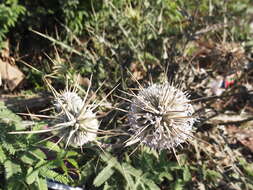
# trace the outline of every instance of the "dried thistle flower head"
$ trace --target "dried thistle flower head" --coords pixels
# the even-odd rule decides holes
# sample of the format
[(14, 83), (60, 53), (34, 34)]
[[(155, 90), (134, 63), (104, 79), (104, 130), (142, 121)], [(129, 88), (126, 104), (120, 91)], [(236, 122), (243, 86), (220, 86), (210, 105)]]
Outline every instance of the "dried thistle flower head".
[(76, 147), (81, 146), (89, 142), (95, 141), (97, 134), (99, 130), (99, 123), (96, 116), (96, 113), (92, 112), (102, 103), (96, 104), (94, 103), (90, 104), (92, 98), (88, 98), (89, 91), (91, 87), (91, 82), (83, 100), (76, 92), (76, 87), (71, 91), (67, 89), (66, 91), (60, 93), (55, 90), (46, 79), (47, 83), (55, 97), (55, 101), (54, 105), (56, 109), (57, 114), (55, 116), (51, 116), (28, 114), (31, 116), (35, 116), (47, 118), (52, 119), (51, 122), (52, 125), (46, 129), (39, 130), (25, 131), (19, 131), (9, 132), (9, 134), (29, 134), (48, 133), (52, 132), (53, 134), (50, 138), (54, 136), (60, 137), (56, 145), (63, 140), (66, 143), (65, 148), (69, 145)]
[(173, 149), (182, 143), (186, 141), (191, 135), (192, 127), (196, 119), (193, 115), (194, 111), (193, 106), (189, 102), (187, 93), (186, 93), (179, 89), (168, 83), (162, 84), (154, 84), (146, 88), (141, 89), (137, 95), (135, 95), (130, 106), (129, 117), (130, 126), (130, 130), (133, 134), (126, 144), (128, 146), (137, 142), (140, 142), (150, 147), (158, 150), (167, 149)]
[(99, 123), (94, 112), (92, 111), (94, 106), (90, 105), (86, 105), (79, 95), (74, 92), (67, 91), (55, 97), (55, 106), (59, 113), (54, 121), (55, 124), (68, 124), (69, 126), (58, 131), (57, 131), (56, 135), (65, 141), (67, 146), (69, 144), (76, 147), (81, 146), (91, 141), (95, 140), (97, 131), (98, 131)]
[(82, 109), (83, 105), (83, 101), (80, 96), (77, 93), (73, 92), (68, 91), (64, 92), (57, 97), (55, 99), (55, 104), (54, 104), (57, 111), (59, 112), (63, 110), (63, 108), (66, 109), (73, 114), (77, 115), (76, 114)]

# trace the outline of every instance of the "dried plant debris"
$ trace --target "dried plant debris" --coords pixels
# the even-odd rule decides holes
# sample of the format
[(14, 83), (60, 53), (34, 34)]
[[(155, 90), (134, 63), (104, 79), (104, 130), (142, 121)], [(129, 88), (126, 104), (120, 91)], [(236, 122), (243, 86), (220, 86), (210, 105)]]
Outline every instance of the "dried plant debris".
[(11, 91), (12, 91), (18, 87), (22, 82), (25, 78), (25, 76), (21, 70), (15, 65), (15, 59), (11, 56), (10, 55), (10, 48), (9, 41), (7, 40), (2, 44), (4, 48), (0, 49), (0, 86), (4, 85), (3, 84)]
[(5, 61), (0, 58), (0, 86), (2, 86), (2, 83), (6, 85), (10, 91), (12, 91), (20, 85), (23, 80), (24, 80), (25, 76), (15, 65), (11, 63), (7, 60)]
[(227, 129), (228, 134), (233, 138), (234, 138), (240, 142), (240, 143), (246, 147), (252, 152), (253, 152), (253, 130), (252, 126), (253, 122), (249, 120), (251, 128), (248, 129), (244, 128), (237, 127), (233, 125), (228, 126)]
[(222, 43), (217, 43), (210, 41), (206, 43), (207, 42), (198, 41), (198, 50), (193, 57), (192, 61), (198, 63), (198, 64), (200, 68), (211, 69), (219, 74), (224, 75), (231, 74), (231, 72), (237, 71), (244, 68), (246, 63), (246, 57), (244, 49), (241, 44), (228, 42)]
[[(203, 139), (203, 141), (194, 140), (192, 144), (194, 144), (195, 154), (194, 159), (190, 160), (193, 162), (195, 158), (198, 165), (198, 166), (202, 166), (202, 169), (209, 181), (213, 181), (222, 189), (226, 187), (229, 189), (249, 189), (251, 182), (247, 181), (248, 170), (253, 171), (253, 168), (247, 168), (252, 166), (242, 164), (242, 161), (245, 160), (245, 156), (241, 152), (235, 144), (234, 139), (231, 135), (230, 129), (228, 129), (223, 125), (217, 125), (200, 133), (196, 133), (196, 137)], [(205, 184), (206, 188), (210, 188), (212, 189), (215, 187), (210, 184)], [(188, 156), (192, 154), (192, 153), (188, 153)]]
[(193, 107), (189, 102), (188, 95), (180, 89), (168, 83), (162, 84), (154, 84), (146, 88), (141, 88), (138, 95), (134, 95), (134, 97), (130, 106), (129, 117), (130, 128), (129, 131), (133, 134), (126, 144), (128, 146), (135, 143), (140, 142), (150, 147), (158, 150), (167, 149), (174, 149), (180, 144), (186, 141), (192, 136), (192, 127), (197, 118), (194, 115), (194, 111)]

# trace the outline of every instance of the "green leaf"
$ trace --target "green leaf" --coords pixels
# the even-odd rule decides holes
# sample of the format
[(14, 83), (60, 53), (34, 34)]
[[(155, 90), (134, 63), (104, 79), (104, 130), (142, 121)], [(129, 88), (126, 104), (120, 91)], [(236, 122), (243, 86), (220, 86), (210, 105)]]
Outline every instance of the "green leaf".
[(78, 155), (78, 153), (74, 151), (68, 151), (66, 155), (66, 157), (72, 157)]
[(69, 178), (59, 173), (55, 172), (55, 171), (50, 169), (46, 167), (41, 167), (39, 171), (39, 174), (44, 177), (47, 178), (52, 179), (61, 183), (68, 184), (70, 180), (68, 179)]
[(182, 179), (177, 179), (174, 185), (173, 189), (176, 190), (184, 190), (183, 185), (184, 187), (183, 181), (182, 183)]
[(189, 167), (186, 166), (183, 171), (183, 179), (185, 182), (190, 181), (192, 177), (190, 172)]
[(37, 160), (33, 157), (30, 157), (32, 156), (28, 153), (25, 154), (20, 157), (21, 161), (27, 164), (31, 165)]
[(4, 162), (4, 166), (6, 174), (6, 178), (7, 180), (15, 175), (15, 174), (20, 173), (21, 173), (21, 169), (20, 165), (17, 164), (12, 162), (9, 160), (8, 160)]
[[(130, 165), (126, 163), (123, 163), (121, 167), (120, 163), (119, 166), (118, 165), (117, 169), (122, 175), (123, 176), (124, 176), (127, 183), (127, 186), (129, 186), (129, 189), (136, 189), (136, 186), (137, 188), (140, 182), (140, 175), (142, 174), (142, 172), (137, 170), (137, 169), (134, 168)], [(135, 184), (134, 181), (132, 177), (131, 176), (138, 178), (136, 182)]]
[(143, 184), (144, 182), (146, 186), (149, 187), (150, 190), (160, 190), (160, 187), (156, 185), (154, 181), (150, 179), (146, 178), (143, 176), (142, 178)]
[(215, 181), (216, 180), (223, 177), (222, 176), (222, 175), (216, 171), (214, 170), (207, 169), (206, 172), (206, 177), (207, 179)]
[(120, 166), (120, 165), (116, 158), (115, 158), (109, 154), (107, 153), (108, 154), (103, 154), (100, 156), (103, 161), (107, 163), (107, 164), (115, 167)]
[(72, 159), (67, 159), (68, 162), (72, 164), (75, 168), (79, 168), (78, 163), (77, 164), (76, 160)]
[(38, 190), (48, 190), (46, 179), (37, 177), (36, 181), (37, 181), (38, 186)]
[(247, 163), (245, 159), (239, 159), (239, 162), (247, 174), (248, 175), (252, 177), (253, 177), (253, 164), (251, 164)]
[(16, 150), (13, 146), (13, 145), (8, 142), (8, 144), (5, 140), (5, 142), (2, 142), (2, 146), (4, 150), (5, 149), (9, 154), (14, 155), (16, 151)]
[(13, 181), (15, 180), (12, 180), (11, 183), (6, 184), (6, 187), (3, 189), (7, 190), (11, 190), (15, 189), (19, 190), (20, 188), (20, 190), (27, 189), (27, 186), (21, 182), (17, 180)]
[(64, 172), (64, 174), (67, 174), (68, 173), (68, 169), (67, 166), (66, 166), (64, 161), (61, 161), (61, 168)]
[(109, 164), (108, 166), (103, 169), (96, 177), (93, 182), (93, 184), (97, 187), (101, 186), (104, 183), (111, 177), (114, 172), (114, 171)]
[(41, 160), (43, 160), (47, 158), (44, 152), (43, 151), (39, 149), (36, 149), (29, 152), (29, 153), (36, 157), (37, 158)]
[(123, 171), (127, 173), (129, 173), (134, 176), (141, 176), (142, 175), (142, 171), (137, 169), (126, 163), (123, 163), (121, 168), (123, 168)]
[(106, 181), (104, 186), (103, 189), (104, 190), (111, 190), (112, 188)]
[(169, 181), (173, 181), (173, 176), (168, 172), (162, 172), (159, 174), (159, 178), (161, 182), (163, 179), (164, 178), (168, 179)]
[(1, 146), (0, 147), (0, 162), (2, 163), (6, 160), (6, 156)]
[(95, 163), (93, 159), (91, 160), (89, 160), (85, 165), (81, 166), (80, 171), (81, 169), (81, 176), (84, 180), (88, 178), (88, 176), (92, 175), (94, 172), (94, 167)]
[(50, 150), (57, 152), (61, 152), (61, 149), (57, 144), (50, 141), (46, 141), (45, 143), (45, 147), (49, 149)]
[(37, 179), (38, 175), (38, 170), (34, 170), (33, 167), (30, 167), (28, 170), (27, 174), (26, 181), (29, 185), (31, 184)]

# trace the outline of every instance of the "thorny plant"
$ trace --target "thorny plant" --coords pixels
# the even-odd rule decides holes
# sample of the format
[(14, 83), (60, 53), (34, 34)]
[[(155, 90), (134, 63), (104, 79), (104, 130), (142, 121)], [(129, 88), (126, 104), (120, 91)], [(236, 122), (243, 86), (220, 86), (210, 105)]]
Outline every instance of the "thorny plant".
[(130, 103), (128, 111), (127, 109), (128, 127), (129, 139), (124, 142), (125, 146), (127, 147), (138, 143), (139, 144), (133, 152), (142, 144), (147, 146), (152, 149), (160, 151), (164, 149), (172, 150), (179, 163), (176, 153), (176, 147), (186, 142), (193, 137), (192, 132), (193, 123), (198, 119), (194, 114), (194, 110), (188, 98), (189, 95), (181, 90), (179, 86), (175, 86), (172, 82), (171, 84), (166, 80), (161, 84), (153, 84), (152, 79), (150, 84), (146, 89), (141, 85), (133, 75), (129, 72), (132, 78), (138, 85), (138, 94), (135, 93), (133, 89), (129, 89), (130, 93), (123, 91), (122, 92), (130, 98), (118, 97)]
[[(97, 102), (93, 100), (97, 92), (100, 88), (94, 93), (89, 98), (89, 93), (91, 89), (91, 82), (89, 85), (86, 94), (83, 100), (77, 93), (77, 85), (72, 89), (68, 87), (68, 81), (66, 89), (62, 92), (58, 92), (52, 87), (48, 81), (47, 77), (44, 78), (46, 82), (54, 96), (55, 102), (54, 104), (57, 114), (54, 116), (37, 115), (29, 114), (27, 115), (51, 119), (52, 126), (48, 127), (48, 129), (37, 130), (27, 131), (21, 131), (9, 132), (9, 134), (29, 134), (48, 133), (52, 132), (54, 134), (48, 138), (43, 140), (48, 140), (58, 135), (59, 139), (56, 143), (56, 145), (62, 141), (65, 141), (65, 148), (69, 145), (82, 148), (83, 145), (91, 142), (95, 143), (100, 146), (101, 144), (96, 140), (97, 134), (104, 135), (115, 135), (116, 133), (112, 131), (106, 131), (99, 129), (99, 123), (97, 114), (96, 110), (106, 99), (113, 91), (117, 86), (110, 91), (101, 101)], [(90, 80), (92, 82), (92, 75)]]
[[(122, 67), (135, 61), (137, 56), (140, 61), (137, 65), (142, 65), (141, 72), (145, 77), (146, 68), (153, 67), (156, 61), (160, 62), (167, 61), (181, 67), (183, 63), (177, 60), (173, 61), (176, 55), (191, 56), (192, 50), (197, 46), (189, 47), (189, 43), (182, 44), (188, 34), (192, 38), (197, 40), (205, 35), (204, 42), (208, 39), (213, 39), (215, 35), (219, 34), (220, 29), (215, 30), (215, 34), (213, 34), (214, 23), (220, 24), (223, 16), (229, 18), (228, 28), (221, 27), (225, 31), (230, 31), (234, 34), (230, 41), (241, 41), (242, 29), (241, 25), (246, 21), (245, 17), (247, 4), (240, 1), (196, 1), (196, 5), (191, 1), (131, 1), (126, 2), (141, 5), (118, 8), (116, 1), (110, 1), (115, 8), (108, 6), (103, 7), (102, 11), (95, 11), (93, 19), (89, 19), (85, 28), (88, 30), (89, 34), (86, 39), (80, 38), (85, 43), (80, 43), (80, 47), (76, 47), (72, 44), (66, 48), (66, 44), (59, 40), (57, 41), (44, 35), (55, 44), (70, 52), (68, 55), (65, 51), (61, 56), (69, 56), (74, 57), (73, 53), (81, 57), (88, 57), (88, 59), (76, 61), (75, 64), (84, 69), (93, 67), (92, 71), (83, 71), (81, 74), (86, 76), (97, 68), (91, 66), (98, 64), (111, 66), (104, 69), (107, 76), (112, 74), (116, 80), (119, 78), (119, 68), (122, 63)], [(213, 154), (207, 159), (203, 158), (203, 153), (207, 148), (205, 143), (200, 151), (195, 154), (199, 156), (195, 161), (194, 157), (187, 155), (193, 177), (189, 176), (190, 185), (202, 183), (202, 186), (196, 187), (191, 186), (190, 189), (209, 189), (218, 189), (219, 182), (214, 182), (212, 178), (221, 180), (226, 183), (237, 183), (241, 177), (235, 179), (231, 171), (232, 176), (227, 179), (224, 177), (216, 177), (214, 171), (225, 176), (229, 176), (229, 174), (220, 171), (217, 163), (220, 163), (220, 158), (216, 154), (221, 152), (215, 150)], [(135, 174), (136, 180), (134, 184), (137, 189), (142, 188), (136, 184), (142, 179), (152, 172), (152, 176), (147, 177), (153, 181), (153, 176), (157, 177), (160, 172), (157, 168), (157, 161), (160, 165), (163, 160), (157, 160), (152, 164), (146, 162), (144, 163), (152, 169), (148, 171), (138, 163), (134, 165), (135, 158), (128, 162), (135, 167), (122, 172), (126, 181), (130, 183), (132, 178), (128, 178), (123, 174), (139, 167), (138, 175)], [(115, 182), (119, 178), (110, 177), (112, 172), (110, 165), (115, 165), (115, 163), (106, 162), (109, 166), (101, 169), (106, 175), (105, 179), (101, 172), (96, 176), (103, 178), (106, 182), (103, 188), (110, 188), (118, 189), (123, 186), (113, 186)], [(195, 80), (188, 83), (187, 88), (193, 89), (201, 97), (207, 96), (196, 84), (202, 80), (195, 77)], [(171, 178), (167, 177), (171, 186), (176, 179), (179, 184), (183, 177), (178, 175), (178, 170)], [(179, 77), (180, 81), (185, 81), (192, 77), (188, 75), (190, 67), (186, 67), (184, 74), (185, 78)], [(164, 155), (165, 163), (162, 168), (173, 168), (169, 166), (173, 161), (167, 159), (167, 155)], [(167, 181), (162, 179), (155, 183), (159, 184), (161, 189), (168, 188), (168, 185), (162, 186)], [(178, 188), (169, 187), (169, 189), (185, 189), (184, 185)], [(211, 162), (214, 160), (218, 162), (214, 164), (210, 163), (206, 164), (202, 161)], [(226, 141), (221, 149), (222, 150), (229, 145)], [(240, 17), (235, 17), (235, 13), (242, 13)], [(223, 68), (224, 64), (220, 64), (215, 61), (215, 65), (219, 65)], [(206, 130), (208, 140), (213, 141), (208, 138), (210, 134), (208, 130)], [(184, 150), (184, 153), (190, 151), (192, 154), (195, 150)], [(213, 100), (221, 99), (223, 95), (216, 97)], [(124, 169), (124, 165), (119, 164), (118, 168)], [(210, 146), (215, 147), (219, 139)], [(132, 102), (136, 97), (132, 93)], [(125, 0), (118, 3), (124, 5)], [(164, 173), (171, 175), (166, 169)], [(184, 16), (189, 13), (189, 19)], [(236, 157), (233, 149), (232, 156)], [(231, 163), (225, 162), (226, 167)], [(118, 61), (115, 61), (114, 57), (118, 57)], [(251, 172), (249, 180), (253, 178)], [(136, 156), (145, 156), (143, 153)], [(227, 158), (227, 152), (223, 156)], [(90, 164), (87, 160), (87, 165), (96, 165)], [(104, 183), (98, 180), (100, 185)], [(202, 107), (206, 108), (207, 106), (203, 104)], [(222, 111), (226, 110), (223, 105)], [(131, 20), (127, 19), (129, 14)], [(204, 77), (209, 78), (211, 74)], [(73, 128), (67, 127), (63, 130)], [(223, 10), (223, 6), (228, 8)], [(218, 134), (218, 136), (223, 137), (223, 135)], [(252, 179), (247, 183), (252, 183)], [(116, 81), (111, 80), (112, 84)], [(241, 189), (236, 187), (232, 189)], [(115, 74), (111, 72), (115, 70)], [(64, 113), (64, 109), (60, 110)], [(194, 170), (191, 169), (196, 166)]]
[[(188, 94), (180, 90), (180, 88), (166, 82), (160, 85), (153, 84), (147, 88), (142, 87), (139, 82), (135, 79), (139, 85), (140, 91), (138, 95), (137, 95), (130, 89), (133, 100), (127, 100), (131, 102), (129, 110), (125, 110), (128, 114), (130, 128), (128, 133), (119, 133), (119, 135), (127, 135), (131, 137), (126, 142), (122, 143), (127, 146), (140, 142), (156, 150), (168, 149), (172, 149), (176, 157), (175, 148), (182, 143), (186, 142), (188, 138), (191, 138), (192, 127), (197, 118), (194, 115), (194, 110), (188, 99)], [(105, 147), (105, 145), (96, 141), (97, 134), (117, 135), (111, 131), (106, 131), (99, 129), (99, 122), (97, 119), (97, 113), (95, 111), (117, 86), (109, 93), (97, 104), (95, 100), (93, 100), (96, 92), (88, 99), (88, 95), (91, 88), (91, 81), (89, 84), (87, 91), (83, 100), (77, 93), (77, 83), (73, 89), (68, 87), (68, 80), (64, 92), (57, 92), (51, 85), (46, 76), (45, 81), (49, 87), (54, 96), (55, 101), (54, 105), (57, 113), (55, 116), (44, 116), (51, 119), (52, 119), (52, 126), (47, 129), (32, 131), (24, 131), (10, 132), (10, 134), (15, 134), (46, 133), (51, 132), (54, 134), (45, 140), (47, 140), (55, 136), (59, 136), (59, 140), (55, 143), (57, 144), (63, 140), (65, 143), (65, 148), (69, 145), (82, 148), (83, 145), (90, 142), (94, 142), (101, 147)], [(92, 76), (89, 80), (92, 81)]]
[(169, 84), (170, 83), (166, 83), (158, 85), (153, 84), (147, 88), (142, 87), (137, 96), (134, 93), (134, 97), (130, 106), (129, 119), (130, 125), (130, 129), (134, 134), (126, 145), (130, 145), (138, 141), (142, 142), (150, 147), (158, 150), (167, 149), (174, 149), (192, 135), (191, 134), (192, 126), (195, 120), (195, 116), (192, 115), (194, 111), (192, 105), (188, 103), (189, 101), (186, 93), (182, 92), (179, 88)]

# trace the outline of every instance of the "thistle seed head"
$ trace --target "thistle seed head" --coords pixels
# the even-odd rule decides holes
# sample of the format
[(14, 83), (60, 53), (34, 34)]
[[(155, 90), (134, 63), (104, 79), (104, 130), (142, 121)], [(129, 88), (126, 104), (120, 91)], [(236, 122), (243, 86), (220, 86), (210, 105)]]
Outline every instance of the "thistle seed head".
[(66, 145), (71, 145), (75, 147), (81, 146), (91, 141), (95, 140), (97, 131), (99, 127), (99, 123), (96, 118), (96, 114), (92, 112), (93, 105), (86, 105), (84, 101), (82, 100), (80, 96), (74, 92), (67, 91), (61, 94), (55, 98), (55, 106), (58, 113), (57, 117), (54, 121), (54, 125), (55, 124), (65, 125), (63, 124), (70, 125), (58, 131), (57, 130), (57, 134), (60, 138), (66, 142)]
[(187, 93), (167, 83), (162, 84), (154, 84), (148, 87), (140, 90), (138, 94), (134, 98), (130, 106), (129, 116), (130, 130), (133, 134), (129, 141), (127, 142), (127, 146), (135, 143), (140, 142), (150, 147), (158, 150), (175, 148), (180, 144), (186, 141), (191, 135), (192, 127), (196, 119), (193, 115), (194, 111), (193, 106), (189, 102)]
[(74, 92), (72, 92), (66, 91), (68, 92), (63, 92), (60, 96), (56, 97), (55, 102), (55, 104), (54, 104), (57, 111), (59, 112), (63, 111), (63, 108), (67, 110), (73, 114), (75, 114), (75, 115), (79, 113), (83, 106), (83, 101), (79, 95)]

